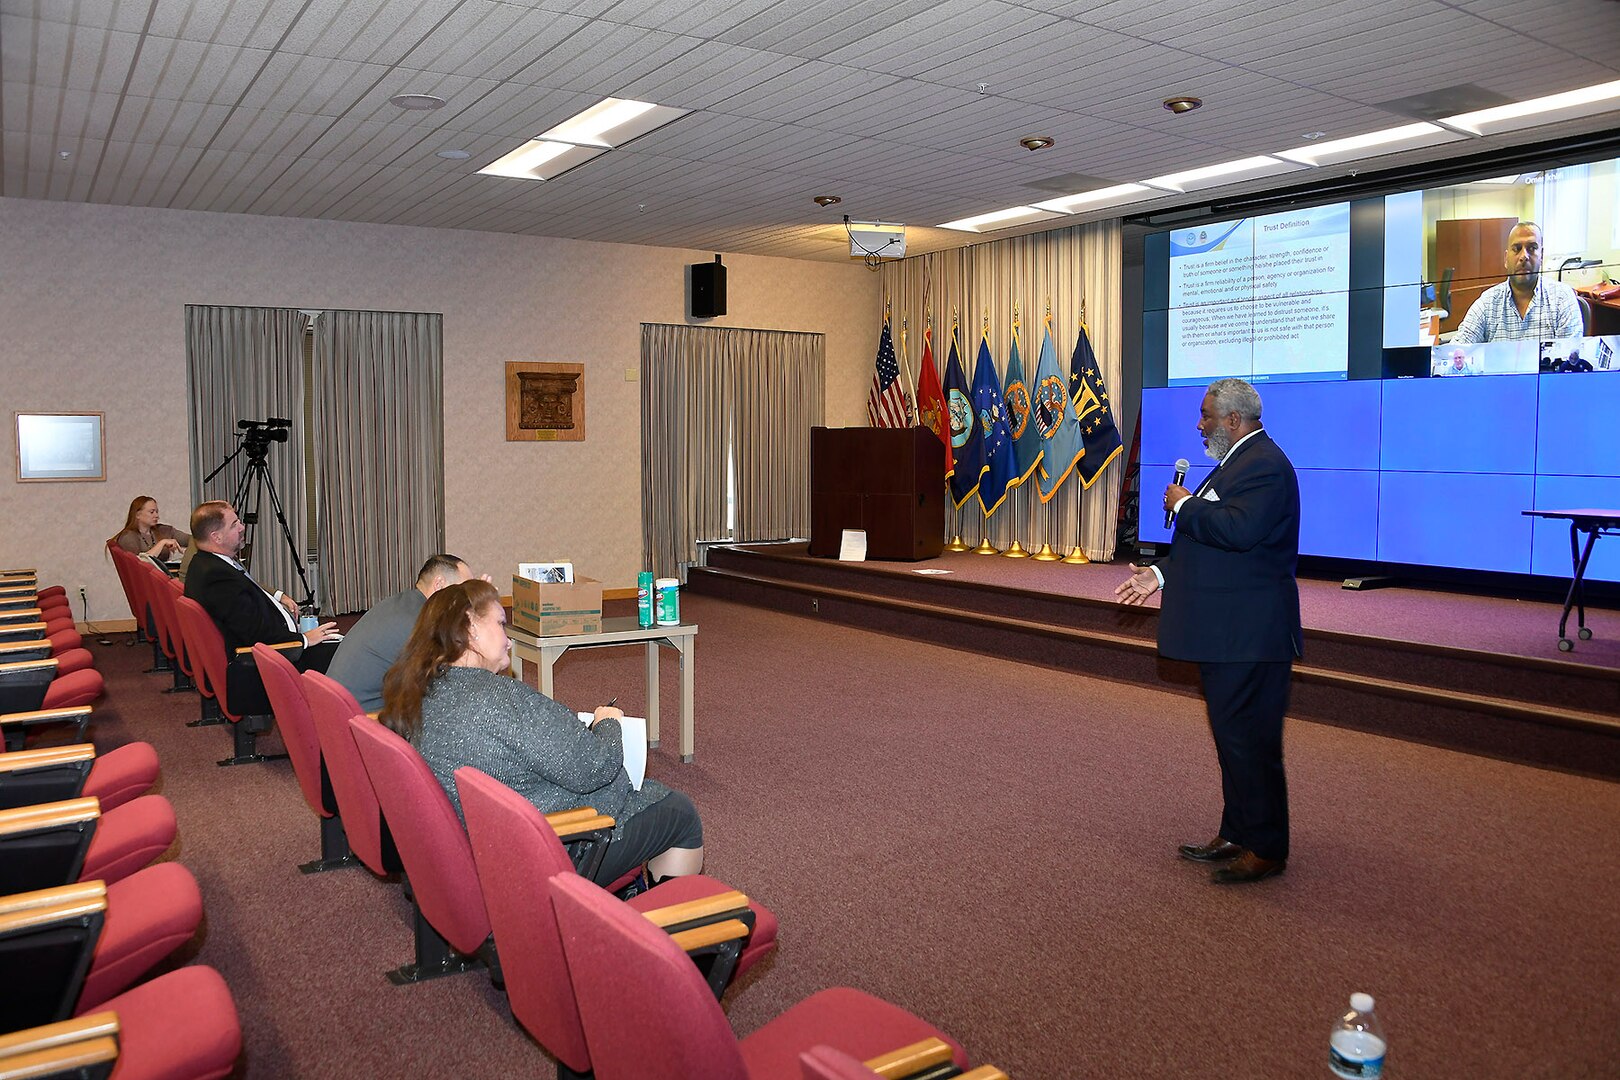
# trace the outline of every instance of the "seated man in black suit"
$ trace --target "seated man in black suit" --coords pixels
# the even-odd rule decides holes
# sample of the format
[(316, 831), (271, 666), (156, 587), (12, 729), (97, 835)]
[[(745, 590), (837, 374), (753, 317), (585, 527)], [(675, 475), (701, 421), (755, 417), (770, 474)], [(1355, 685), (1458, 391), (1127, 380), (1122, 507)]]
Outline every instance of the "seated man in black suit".
[(233, 507), (223, 500), (200, 503), (191, 516), (190, 532), (197, 548), (185, 580), (184, 594), (206, 610), (220, 629), (228, 657), (238, 648), (260, 643), (277, 644), (302, 640), (304, 647), (300, 655), (289, 656), (300, 670), (325, 671), (338, 645), (335, 623), (327, 622), (301, 634), (297, 629), (295, 601), (278, 593), (273, 596), (260, 586), (237, 559), (246, 530)]

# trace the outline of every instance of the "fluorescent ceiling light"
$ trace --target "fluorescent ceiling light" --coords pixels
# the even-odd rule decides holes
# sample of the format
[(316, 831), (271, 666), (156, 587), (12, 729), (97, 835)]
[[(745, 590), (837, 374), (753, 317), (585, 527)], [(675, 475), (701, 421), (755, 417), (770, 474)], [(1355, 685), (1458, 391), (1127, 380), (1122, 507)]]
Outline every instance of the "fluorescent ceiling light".
[(1145, 185), (1176, 193), (1214, 186), (1235, 180), (1269, 175), (1299, 169), (1299, 164), (1267, 155), (1262, 155), (1151, 178), (1141, 181)]
[(1060, 217), (1058, 213), (1029, 206), (1018, 206), (969, 218), (941, 224), (940, 228), (979, 233), (1007, 228), (1020, 224)]
[(534, 180), (549, 180), (607, 151), (603, 149), (542, 140), (532, 140), (478, 171), (482, 174)]
[(608, 98), (541, 134), (538, 138), (592, 147), (615, 148), (633, 139), (665, 125), (687, 114), (689, 110), (626, 99)]
[(1620, 107), (1620, 80), (1576, 90), (1483, 110), (1443, 118), (1438, 123), (1474, 135), (1486, 135), (1598, 114)]
[(1309, 166), (1331, 165), (1368, 156), (1376, 156), (1365, 151), (1390, 152), (1396, 149), (1409, 149), (1465, 139), (1466, 135), (1426, 122), (1421, 122), (1333, 141), (1312, 143), (1295, 149), (1278, 152), (1275, 156)]
[(1086, 210), (1093, 210), (1158, 197), (1163, 193), (1140, 184), (1122, 184), (1114, 186), (1066, 196), (1033, 204), (1035, 208), (1066, 214), (1071, 214)]

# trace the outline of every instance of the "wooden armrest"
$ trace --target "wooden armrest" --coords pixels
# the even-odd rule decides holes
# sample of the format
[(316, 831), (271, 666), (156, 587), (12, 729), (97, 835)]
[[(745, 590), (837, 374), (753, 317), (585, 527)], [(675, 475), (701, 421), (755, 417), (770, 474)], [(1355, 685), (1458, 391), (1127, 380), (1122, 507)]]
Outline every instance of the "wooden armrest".
[(100, 1037), (71, 1042), (49, 1048), (12, 1054), (0, 1053), (0, 1080), (34, 1080), (41, 1077), (61, 1075), (83, 1075), (77, 1071), (116, 1062), (120, 1052), (117, 1041), (114, 1037)]
[[(292, 642), (272, 643), (262, 643), (268, 648), (280, 651), (288, 651), (305, 647), (305, 643), (301, 640)], [(250, 656), (254, 646), (248, 646), (238, 647), (235, 651), (235, 655), (239, 657)]]
[(953, 1055), (950, 1045), (937, 1038), (928, 1038), (864, 1061), (865, 1066), (888, 1080), (894, 1080), (921, 1072), (925, 1069), (933, 1069), (950, 1063)]
[(0, 915), (62, 904), (80, 904), (105, 899), (107, 891), (105, 881), (91, 880), (44, 889), (4, 896), (0, 896)]
[(66, 900), (53, 904), (40, 904), (0, 914), (0, 937), (26, 930), (81, 918), (106, 911), (107, 904), (104, 891), (100, 896), (78, 898)]
[(0, 610), (0, 615), (9, 620), (18, 619), (31, 616), (30, 622), (38, 622), (43, 625), (39, 618), (43, 613), (42, 609), (38, 607), (18, 608)]
[(8, 634), (26, 631), (32, 632), (37, 636), (43, 637), (46, 626), (44, 622), (35, 621), (26, 623), (0, 623), (0, 633)]
[(1009, 1080), (1008, 1075), (993, 1065), (984, 1065), (961, 1074), (957, 1080)]
[(0, 641), (0, 654), (32, 651), (43, 648), (48, 649), (52, 647), (50, 642), (43, 638), (30, 639), (12, 641)]
[(368, 719), (380, 722), (380, 714), (381, 710), (376, 710), (364, 714)]
[(97, 756), (94, 746), (86, 743), (0, 753), (0, 773), (4, 773), (91, 760)]
[(553, 828), (560, 840), (569, 840), (591, 833), (603, 830), (611, 830), (617, 822), (612, 816), (598, 815), (590, 818), (582, 818)]
[(732, 891), (646, 911), (642, 914), (650, 921), (661, 928), (727, 913), (748, 910), (749, 902), (747, 896), (739, 891)]
[(0, 1057), (41, 1050), (85, 1040), (116, 1037), (120, 1030), (116, 1013), (108, 1011), (0, 1035)]
[(594, 807), (582, 806), (569, 810), (550, 813), (544, 815), (546, 819), (554, 828), (577, 821), (598, 816)]
[(8, 585), (0, 584), (0, 599), (14, 600), (19, 599), (37, 599), (39, 595), (32, 586), (24, 585)]
[(670, 938), (685, 951), (689, 952), (730, 941), (746, 938), (751, 932), (750, 927), (738, 920), (725, 920), (720, 922), (709, 924), (673, 934)]
[(0, 663), (0, 675), (36, 670), (47, 668), (54, 669), (58, 666), (58, 660), (54, 657), (34, 660)]
[[(34, 723), (66, 721), (88, 716), (93, 708), (88, 705), (0, 714), (0, 725), (14, 724), (23, 725)], [(10, 665), (0, 665), (1, 670)]]
[(74, 824), (94, 820), (100, 816), (99, 801), (96, 797), (82, 797), (77, 799), (46, 803), (0, 811), (0, 836), (19, 834), (57, 826)]
[(6, 569), (0, 572), (0, 577), (25, 576), (32, 576), (37, 574), (37, 568), (27, 567), (17, 567)]

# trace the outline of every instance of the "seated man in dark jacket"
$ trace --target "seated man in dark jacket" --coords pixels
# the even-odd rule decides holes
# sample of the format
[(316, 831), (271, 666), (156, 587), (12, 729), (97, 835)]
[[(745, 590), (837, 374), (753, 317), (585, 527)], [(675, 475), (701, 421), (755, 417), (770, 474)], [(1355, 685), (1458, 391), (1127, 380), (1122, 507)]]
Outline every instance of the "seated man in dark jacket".
[(377, 603), (346, 634), (326, 674), (351, 692), (364, 710), (374, 712), (383, 706), (382, 690), (384, 675), (401, 654), (427, 599), (446, 586), (467, 581), (472, 575), (465, 562), (455, 555), (440, 553), (432, 556), (424, 563), (413, 586)]
[(337, 647), (336, 623), (327, 622), (301, 634), (297, 628), (295, 601), (278, 593), (273, 596), (255, 582), (237, 558), (246, 530), (233, 507), (225, 501), (211, 501), (200, 504), (193, 512), (190, 530), (197, 548), (186, 576), (184, 594), (198, 603), (211, 616), (221, 632), (228, 657), (238, 648), (259, 643), (275, 644), (303, 641), (302, 655), (289, 656), (301, 670), (325, 671)]

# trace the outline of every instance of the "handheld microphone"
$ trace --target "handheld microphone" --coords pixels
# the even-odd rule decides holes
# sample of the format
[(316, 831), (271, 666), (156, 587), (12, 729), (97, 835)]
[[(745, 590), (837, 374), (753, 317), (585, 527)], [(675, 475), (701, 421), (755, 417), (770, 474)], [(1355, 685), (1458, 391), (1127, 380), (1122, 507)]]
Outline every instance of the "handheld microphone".
[[(1190, 462), (1184, 458), (1175, 461), (1175, 470), (1173, 484), (1178, 486), (1182, 485), (1190, 466)], [(1174, 513), (1172, 508), (1166, 507), (1164, 527), (1169, 530), (1173, 521)]]

